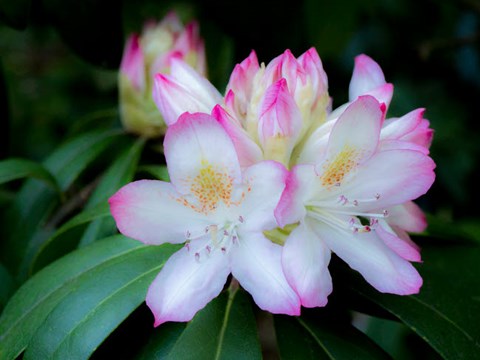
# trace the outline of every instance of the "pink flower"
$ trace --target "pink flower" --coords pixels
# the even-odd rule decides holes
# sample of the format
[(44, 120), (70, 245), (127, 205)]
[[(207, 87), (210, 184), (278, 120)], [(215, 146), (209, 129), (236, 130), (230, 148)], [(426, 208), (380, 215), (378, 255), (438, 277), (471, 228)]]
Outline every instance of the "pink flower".
[(166, 321), (188, 321), (213, 298), (221, 292), (230, 272), (248, 292), (250, 292), (259, 307), (274, 313), (298, 315), (300, 311), (300, 303), (297, 295), (288, 284), (281, 267), (281, 245), (273, 244), (262, 233), (277, 226), (274, 216), (274, 211), (285, 185), (286, 170), (281, 164), (271, 161), (263, 161), (242, 170), (232, 142), (220, 124), (208, 114), (185, 114), (168, 128), (165, 139), (165, 154), (172, 183), (149, 180), (133, 182), (120, 189), (109, 201), (112, 213), (119, 229), (123, 234), (148, 244), (158, 245), (166, 242), (186, 244), (170, 258), (148, 290), (147, 303), (155, 316), (155, 327)]
[(316, 131), (325, 138), (315, 161), (298, 165), (293, 168), (287, 180), (287, 185), (275, 214), (280, 225), (299, 223), (287, 239), (283, 249), (282, 262), (287, 280), (300, 297), (303, 307), (324, 306), (332, 289), (328, 266), (331, 250), (345, 261), (379, 291), (403, 295), (417, 293), (422, 285), (422, 279), (410, 261), (420, 261), (419, 249), (409, 240), (398, 235), (393, 228), (416, 230), (422, 227), (422, 221), (416, 221), (417, 225), (408, 226), (408, 219), (419, 219), (419, 209), (410, 201), (424, 194), (434, 182), (434, 162), (414, 143), (403, 141), (400, 146), (385, 147), (381, 136), (386, 106), (370, 95), (361, 95), (351, 102), (334, 122), (326, 123), (323, 128)]
[(153, 76), (158, 73), (169, 73), (172, 59), (182, 59), (197, 69), (201, 74), (205, 74), (205, 56), (203, 40), (200, 38), (197, 22), (191, 22), (184, 27), (174, 12), (170, 12), (158, 25), (152, 21), (146, 23), (141, 35), (131, 34), (127, 40), (120, 68), (119, 77), (120, 101), (122, 123), (127, 130), (143, 136), (152, 137), (163, 135), (166, 126), (152, 99)]

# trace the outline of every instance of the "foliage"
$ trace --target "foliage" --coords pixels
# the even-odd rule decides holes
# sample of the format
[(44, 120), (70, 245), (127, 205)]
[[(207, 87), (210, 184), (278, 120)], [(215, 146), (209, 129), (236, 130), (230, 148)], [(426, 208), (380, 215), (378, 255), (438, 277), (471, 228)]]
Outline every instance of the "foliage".
[[(222, 1), (87, 1), (0, 1), (0, 230), (0, 360), (11, 360), (22, 354), (27, 359), (102, 358), (102, 354), (144, 359), (185, 359), (272, 358), (293, 359), (410, 358), (480, 359), (480, 215), (478, 186), (480, 145), (476, 138), (479, 130), (477, 96), (480, 89), (480, 7), (473, 1), (340, 1), (260, 2), (249, 0), (231, 3)], [(117, 72), (125, 33), (140, 29), (145, 19), (162, 17), (173, 6), (185, 20), (198, 18), (206, 42), (210, 79), (222, 92), (234, 64), (245, 58), (253, 47), (265, 63), (288, 48), (296, 55), (315, 45), (328, 72), (331, 94), (336, 105), (344, 102), (355, 54), (368, 53), (383, 66), (388, 79), (396, 85), (389, 116), (396, 116), (423, 105), (436, 133), (431, 150), (437, 165), (437, 183), (419, 203), (429, 214), (430, 227), (414, 239), (421, 245), (423, 262), (417, 267), (425, 282), (419, 295), (403, 297), (378, 293), (337, 258), (331, 270), (335, 289), (326, 308), (313, 310), (304, 309), (300, 318), (266, 314), (256, 307), (247, 293), (233, 284), (188, 323), (167, 323), (153, 330), (153, 320), (143, 304), (148, 286), (177, 246), (148, 247), (116, 233), (115, 225), (108, 212), (107, 199), (123, 185), (137, 178), (169, 179), (160, 153), (161, 141), (136, 138), (122, 131), (117, 110)]]

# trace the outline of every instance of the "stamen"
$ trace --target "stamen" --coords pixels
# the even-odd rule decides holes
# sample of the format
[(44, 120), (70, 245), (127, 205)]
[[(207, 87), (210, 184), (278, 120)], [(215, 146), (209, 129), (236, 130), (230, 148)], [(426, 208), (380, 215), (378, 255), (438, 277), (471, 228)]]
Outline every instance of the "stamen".
[(191, 235), (190, 231), (187, 230), (186, 233), (186, 239), (190, 239)]
[(225, 247), (221, 247), (221, 250), (224, 255), (226, 252), (226, 248)]
[(190, 250), (190, 243), (188, 242), (185, 243), (185, 247), (187, 250), (188, 253)]
[(238, 219), (240, 223), (244, 223), (244, 219), (242, 215), (240, 215)]
[(198, 263), (200, 259), (200, 255), (197, 251), (195, 254), (195, 259)]
[(206, 247), (206, 250), (209, 255), (211, 251), (211, 248), (208, 244)]

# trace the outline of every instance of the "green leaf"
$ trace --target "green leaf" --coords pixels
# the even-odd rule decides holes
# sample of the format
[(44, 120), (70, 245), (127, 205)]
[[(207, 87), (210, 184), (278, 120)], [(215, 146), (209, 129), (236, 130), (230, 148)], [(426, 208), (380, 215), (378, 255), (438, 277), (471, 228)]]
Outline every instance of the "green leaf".
[[(252, 311), (250, 297), (242, 290), (237, 288), (223, 293), (213, 300), (188, 323), (184, 330), (179, 326), (172, 327), (176, 336), (166, 335), (172, 328), (162, 330), (163, 324), (159, 329), (159, 333), (155, 335), (154, 341), (149, 344), (141, 357), (145, 359), (188, 359), (205, 360), (231, 359), (234, 353), (235, 359), (262, 359), (255, 319)], [(165, 336), (170, 336), (166, 340)]]
[(300, 317), (274, 316), (274, 320), (280, 354), (282, 359), (371, 359), (389, 359), (390, 357), (368, 337), (348, 323), (329, 321), (322, 319), (315, 321), (304, 316)]
[(0, 262), (0, 313), (2, 312), (3, 308), (7, 302), (13, 289), (13, 280), (7, 269)]
[(1, 161), (0, 162), (0, 184), (10, 181), (27, 177), (31, 177), (36, 178), (43, 181), (57, 191), (60, 191), (56, 180), (49, 171), (48, 171), (41, 165), (33, 161), (28, 160), (24, 159), (16, 159), (13, 158)]
[(151, 175), (157, 179), (164, 181), (170, 181), (170, 180), (167, 167), (164, 165), (145, 165), (138, 168), (138, 172), (143, 172), (147, 173)]
[(42, 244), (32, 261), (31, 269), (30, 273), (34, 272), (62, 255), (66, 252), (73, 250), (77, 243), (66, 242), (62, 235), (71, 229), (90, 222), (94, 220), (103, 219), (111, 216), (108, 203), (102, 203), (97, 206), (84, 211), (73, 217), (65, 223), (50, 237)]
[(22, 30), (26, 28), (29, 22), (30, 15), (31, 9), (31, 0), (22, 0), (14, 1), (4, 0), (0, 0), (0, 19), (8, 25), (18, 30)]
[(356, 276), (349, 284), (355, 292), (381, 306), (398, 318), (434, 348), (444, 359), (480, 359), (480, 321), (478, 321), (480, 312), (480, 269), (478, 265), (480, 258), (480, 247), (470, 246), (449, 246), (439, 247), (425, 246), (422, 251), (423, 263), (418, 267), (424, 281), (423, 287), (418, 295), (410, 296), (399, 296), (379, 293), (370, 286)]
[[(146, 286), (146, 273), (150, 271), (153, 278), (153, 268), (160, 266), (177, 247), (168, 245), (159, 247), (147, 246), (121, 235), (117, 235), (73, 252), (45, 268), (34, 276), (19, 289), (10, 300), (0, 318), (0, 359), (10, 360), (18, 356), (27, 346), (36, 332), (46, 320), (50, 323), (55, 320), (55, 325), (44, 334), (39, 334), (35, 336), (51, 336), (44, 344), (48, 349), (41, 348), (42, 354), (47, 353), (52, 346), (58, 346), (60, 352), (63, 348), (58, 341), (66, 329), (59, 327), (69, 325), (68, 340), (72, 342), (71, 355), (64, 358), (77, 358), (73, 353), (79, 354), (84, 351), (93, 351), (93, 348), (86, 350), (76, 341), (81, 341), (76, 335), (88, 330), (92, 335), (83, 335), (89, 340), (85, 346), (96, 347), (103, 336), (114, 328), (127, 314), (129, 306), (125, 304), (123, 299), (133, 307), (137, 305), (139, 294), (146, 289), (141, 288), (139, 292), (127, 290), (135, 283), (134, 279), (138, 278)], [(54, 317), (71, 302), (78, 308), (69, 308), (69, 314), (62, 319)], [(114, 310), (119, 312), (118, 316), (105, 309), (105, 304), (110, 304)], [(91, 319), (102, 319), (106, 322), (91, 322)], [(82, 301), (88, 302), (89, 309), (82, 305)], [(52, 313), (58, 304), (60, 310)], [(62, 329), (60, 335), (55, 329)], [(144, 269), (142, 263), (149, 264)], [(36, 346), (39, 338), (34, 338)]]
[[(27, 181), (19, 192), (4, 220), (5, 241), (1, 242), (0, 256), (9, 270), (14, 274), (20, 274), (21, 279), (26, 277), (32, 259), (39, 247), (50, 235), (49, 231), (44, 232), (41, 225), (45, 223), (52, 210), (58, 203), (56, 193), (42, 182), (33, 179)], [(110, 130), (106, 131), (88, 133), (73, 139), (62, 145), (44, 162), (44, 167), (55, 177), (62, 192), (67, 190), (80, 173), (108, 147), (119, 132)]]
[[(101, 181), (95, 189), (85, 207), (87, 209), (100, 203), (105, 202), (119, 189), (124, 185), (132, 181), (143, 149), (146, 141), (145, 139), (139, 138), (129, 147), (125, 149), (106, 172), (103, 176)], [(93, 221), (87, 228), (79, 242), (79, 246), (84, 246), (98, 239), (115, 233), (116, 229), (115, 222), (109, 218), (104, 218)]]
[(88, 277), (84, 277), (76, 283), (75, 291), (68, 294), (61, 301), (37, 330), (25, 353), (24, 359), (64, 359), (68, 358), (79, 359), (88, 359), (93, 352), (114, 329), (132, 312), (144, 301), (149, 285), (158, 274), (169, 257), (179, 247), (167, 244), (162, 246), (145, 246), (123, 256), (117, 261), (91, 269)]

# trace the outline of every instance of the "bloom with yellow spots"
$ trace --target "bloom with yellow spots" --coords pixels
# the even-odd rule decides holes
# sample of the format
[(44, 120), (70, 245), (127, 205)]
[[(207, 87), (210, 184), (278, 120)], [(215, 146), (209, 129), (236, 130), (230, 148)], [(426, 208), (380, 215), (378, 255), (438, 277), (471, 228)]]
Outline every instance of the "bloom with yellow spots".
[(332, 286), (328, 265), (332, 251), (345, 261), (379, 291), (403, 295), (417, 293), (423, 281), (410, 261), (420, 261), (419, 250), (412, 242), (397, 236), (387, 223), (390, 208), (397, 212), (414, 213), (410, 201), (424, 194), (434, 182), (434, 163), (425, 149), (410, 141), (385, 141), (381, 135), (385, 114), (385, 104), (380, 104), (374, 96), (364, 95), (351, 102), (332, 125), (325, 123), (328, 128), (325, 146), (315, 148), (315, 154), (306, 154), (305, 158), (317, 158), (316, 162), (299, 164), (293, 168), (288, 178), (286, 188), (275, 212), (279, 225), (298, 224), (285, 241), (282, 257), (282, 264), (288, 281), (300, 297), (303, 306), (312, 307), (325, 305)]
[(112, 213), (119, 229), (123, 234), (148, 244), (185, 243), (184, 247), (169, 259), (149, 289), (146, 301), (155, 316), (155, 326), (167, 321), (188, 321), (213, 298), (221, 292), (230, 273), (235, 277), (243, 288), (250, 292), (259, 307), (274, 313), (298, 315), (300, 311), (300, 300), (286, 280), (281, 263), (281, 246), (268, 240), (262, 232), (277, 227), (274, 211), (284, 188), (287, 172), (283, 165), (273, 161), (263, 161), (249, 167), (241, 169), (232, 141), (219, 123), (211, 115), (186, 113), (168, 128), (165, 139), (165, 152), (171, 183), (152, 180), (144, 180), (131, 183), (119, 190), (109, 201)]

